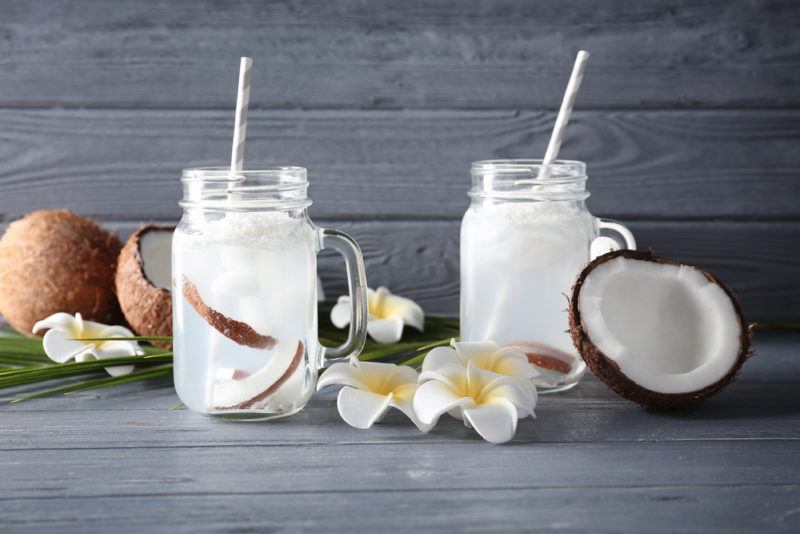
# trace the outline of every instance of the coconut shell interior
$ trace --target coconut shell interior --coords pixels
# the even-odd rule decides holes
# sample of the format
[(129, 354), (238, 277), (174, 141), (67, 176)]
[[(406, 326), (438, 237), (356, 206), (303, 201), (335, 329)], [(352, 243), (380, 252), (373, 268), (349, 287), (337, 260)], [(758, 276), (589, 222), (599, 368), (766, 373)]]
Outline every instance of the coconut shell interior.
[(678, 266), (685, 265), (676, 261), (660, 257), (646, 251), (619, 250), (605, 254), (592, 261), (582, 270), (572, 290), (569, 313), (570, 332), (573, 342), (586, 364), (595, 375), (619, 395), (648, 408), (665, 411), (682, 409), (700, 402), (719, 392), (736, 379), (744, 363), (750, 355), (751, 339), (751, 330), (744, 321), (739, 304), (733, 293), (712, 274), (696, 267), (710, 282), (719, 286), (731, 300), (739, 325), (739, 350), (734, 363), (726, 374), (720, 379), (700, 389), (683, 393), (665, 393), (649, 390), (639, 385), (626, 376), (616, 361), (601, 351), (592, 341), (586, 330), (578, 304), (583, 285), (594, 269), (607, 262), (619, 258)]
[[(134, 331), (141, 336), (159, 337), (172, 335), (172, 312), (171, 291), (153, 284), (145, 274), (144, 262), (141, 252), (141, 241), (148, 232), (173, 232), (175, 227), (148, 225), (141, 228), (131, 235), (120, 254), (115, 280), (116, 291), (123, 314)], [(152, 344), (170, 350), (172, 343), (163, 341)]]

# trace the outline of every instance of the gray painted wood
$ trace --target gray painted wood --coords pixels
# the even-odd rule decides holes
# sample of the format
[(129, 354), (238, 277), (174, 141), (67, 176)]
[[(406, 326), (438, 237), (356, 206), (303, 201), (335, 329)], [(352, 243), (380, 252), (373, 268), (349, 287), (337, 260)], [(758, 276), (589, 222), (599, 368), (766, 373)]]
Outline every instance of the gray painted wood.
[[(642, 249), (652, 248), (658, 254), (701, 266), (720, 277), (739, 296), (747, 321), (800, 321), (800, 283), (797, 278), (800, 249), (800, 223), (724, 222), (682, 222), (634, 221), (629, 224)], [(430, 312), (458, 314), (459, 266), (459, 221), (423, 221), (419, 222), (332, 222), (331, 226), (340, 228), (354, 236), (364, 251), (368, 280), (372, 288), (383, 284), (398, 293), (414, 298)], [(322, 260), (321, 269), (328, 294), (333, 297), (344, 293), (346, 287), (339, 264)]]
[[(243, 492), (235, 494), (168, 494), (155, 496), (134, 494), (119, 498), (99, 496), (88, 499), (53, 499), (45, 501), (15, 499), (4, 502), (4, 530), (8, 532), (83, 531), (227, 532), (244, 530), (263, 532), (455, 532), (507, 532), (558, 531), (604, 533), (641, 532), (646, 524), (646, 532), (796, 532), (798, 499), (795, 485), (766, 485), (687, 487), (681, 485), (655, 488), (495, 488), (490, 491), (449, 487), (409, 492), (352, 491), (342, 488), (322, 493), (293, 493)], [(39, 513), (44, 505), (48, 513), (44, 517)]]
[[(729, 222), (633, 221), (628, 224), (638, 240), (639, 248), (653, 250), (658, 254), (701, 266), (719, 277), (737, 294), (747, 321), (800, 321), (800, 284), (797, 279), (797, 266), (800, 261), (800, 222)], [(386, 286), (394, 292), (415, 299), (428, 313), (457, 315), (459, 294), (459, 221), (331, 221), (323, 219), (315, 221), (320, 225), (340, 229), (352, 235), (360, 245), (365, 259), (368, 282), (371, 287)], [(327, 296), (333, 300), (347, 291), (344, 267), (338, 255), (324, 253), (320, 256), (319, 269)], [(139, 222), (108, 223), (109, 228), (124, 239), (139, 226)], [(172, 224), (176, 221), (162, 221)]]
[(255, 56), (253, 103), (257, 107), (314, 108), (557, 108), (577, 48), (584, 47), (593, 53), (578, 105), (585, 108), (735, 106), (774, 107), (799, 105), (800, 42), (794, 37), (800, 9), (795, 1), (733, 1), (649, 0), (645, 2), (604, 2), (601, 10), (595, 2), (520, 2), (491, 0), (427, 2), (416, 1), (270, 2), (177, 2), (158, 0), (118, 3), (111, 9), (103, 0), (77, 0), (53, 3), (5, 0), (0, 25), (0, 51), (4, 75), (0, 77), (0, 104), (17, 106), (184, 107), (232, 107), (238, 56)]
[(586, 379), (574, 391), (541, 398), (536, 420), (522, 420), (514, 442), (500, 447), (483, 443), (456, 421), (448, 420), (425, 436), (397, 415), (368, 432), (349, 428), (339, 419), (332, 401), (334, 392), (318, 395), (300, 415), (275, 423), (235, 423), (206, 418), (184, 410), (168, 410), (177, 400), (171, 388), (138, 385), (0, 406), (0, 514), (4, 531), (167, 530), (181, 532), (230, 530), (325, 531), (337, 532), (369, 530), (494, 531), (562, 530), (604, 532), (661, 532), (796, 531), (800, 523), (800, 465), (795, 461), (800, 449), (800, 408), (793, 397), (800, 383), (799, 334), (758, 332), (755, 355), (745, 367), (740, 379), (713, 401), (686, 413), (671, 415), (652, 414), (616, 397), (595, 379)]
[[(282, 111), (251, 113), (248, 129), (247, 161), (303, 165), (309, 167), (313, 216), (345, 219), (400, 218), (460, 218), (466, 208), (470, 161), (493, 158), (542, 157), (555, 116), (551, 113), (416, 111)], [(596, 214), (624, 218), (741, 218), (798, 219), (800, 195), (797, 179), (800, 157), (800, 112), (796, 111), (721, 111), (575, 112), (561, 155), (589, 162), (589, 206)], [(189, 166), (223, 164), (229, 153), (232, 114), (227, 111), (0, 110), (0, 215), (7, 220), (31, 210), (46, 207), (65, 207), (106, 220), (131, 220), (178, 217), (180, 169)]]

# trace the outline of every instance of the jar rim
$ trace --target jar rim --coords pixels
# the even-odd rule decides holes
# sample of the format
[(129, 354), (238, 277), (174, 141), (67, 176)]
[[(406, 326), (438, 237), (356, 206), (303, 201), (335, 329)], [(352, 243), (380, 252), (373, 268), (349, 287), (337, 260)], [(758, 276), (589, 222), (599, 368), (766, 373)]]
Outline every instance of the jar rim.
[(587, 199), (589, 194), (585, 189), (585, 183), (587, 179), (585, 162), (575, 160), (557, 160), (551, 164), (544, 164), (541, 159), (493, 159), (473, 162), (471, 166), (472, 186), (468, 194), (473, 198), (501, 201), (578, 201)]
[(184, 208), (214, 209), (223, 211), (236, 210), (282, 210), (303, 209), (310, 205), (311, 201), (307, 196), (308, 181), (306, 168), (297, 166), (281, 165), (265, 165), (235, 170), (222, 166), (199, 167), (183, 169), (181, 176), (184, 195), (179, 205)]
[(540, 174), (541, 170), (548, 169), (548, 174), (552, 176), (569, 176), (577, 178), (585, 177), (586, 173), (586, 166), (585, 162), (574, 160), (556, 160), (550, 164), (544, 164), (542, 159), (492, 159), (488, 160), (481, 160), (472, 162), (471, 167), (472, 173), (483, 173), (490, 172), (496, 174)]
[[(240, 170), (233, 170), (229, 167), (214, 166), (187, 168), (182, 170), (181, 180), (238, 181), (242, 181), (241, 177), (256, 179), (271, 179), (286, 178), (285, 182), (301, 184), (307, 183), (307, 169), (299, 166), (281, 165), (264, 165), (259, 167), (244, 168)], [(274, 184), (262, 184), (266, 187)]]

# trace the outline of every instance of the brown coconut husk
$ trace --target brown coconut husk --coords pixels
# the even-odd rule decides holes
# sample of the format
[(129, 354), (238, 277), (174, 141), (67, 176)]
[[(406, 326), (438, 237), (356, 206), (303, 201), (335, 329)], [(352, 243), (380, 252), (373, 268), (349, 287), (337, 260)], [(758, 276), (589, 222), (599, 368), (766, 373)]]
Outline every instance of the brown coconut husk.
[(0, 241), (0, 312), (12, 327), (19, 332), (30, 336), (35, 323), (57, 312), (79, 313), (86, 319), (108, 324), (118, 324), (123, 318), (114, 292), (114, 276), (121, 245), (118, 238), (100, 227), (90, 219), (67, 210), (42, 210), (33, 212), (11, 223)]
[[(137, 335), (151, 337), (172, 336), (172, 310), (171, 291), (154, 285), (146, 276), (140, 245), (142, 239), (148, 232), (173, 232), (175, 227), (151, 225), (143, 226), (131, 235), (120, 254), (115, 279), (115, 286), (121, 309), (127, 321)], [(170, 341), (153, 341), (152, 345), (169, 350), (173, 349)]]

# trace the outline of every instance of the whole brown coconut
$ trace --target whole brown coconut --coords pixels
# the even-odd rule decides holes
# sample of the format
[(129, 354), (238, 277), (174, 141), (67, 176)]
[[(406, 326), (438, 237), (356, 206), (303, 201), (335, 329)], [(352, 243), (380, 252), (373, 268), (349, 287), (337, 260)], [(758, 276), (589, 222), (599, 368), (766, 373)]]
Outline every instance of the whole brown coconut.
[(569, 317), (572, 340), (590, 370), (616, 393), (645, 407), (661, 411), (682, 409), (702, 401), (717, 393), (735, 380), (750, 354), (751, 331), (742, 318), (741, 310), (734, 294), (713, 275), (701, 269), (643, 251), (620, 250), (602, 255), (588, 264), (580, 274), (572, 290)]
[[(157, 337), (172, 335), (172, 315), (171, 292), (169, 288), (170, 252), (171, 237), (175, 227), (149, 225), (141, 228), (130, 236), (120, 255), (115, 280), (116, 290), (121, 307), (126, 319), (134, 331), (140, 336)], [(152, 343), (160, 348), (171, 349), (172, 343), (165, 341)], [(148, 270), (152, 277), (157, 279), (152, 281), (148, 275)]]
[(43, 210), (30, 213), (23, 218), (11, 223), (0, 241), (0, 312), (12, 327), (22, 333), (30, 336), (34, 323), (58, 312), (79, 313), (85, 318), (108, 324), (117, 324), (122, 318), (114, 291), (114, 273), (121, 246), (120, 240), (99, 227), (91, 220), (67, 210)]

